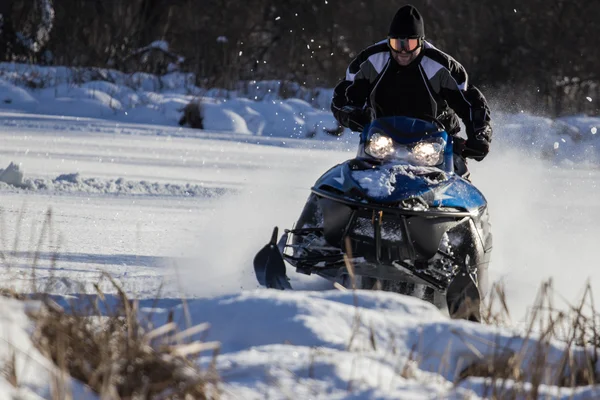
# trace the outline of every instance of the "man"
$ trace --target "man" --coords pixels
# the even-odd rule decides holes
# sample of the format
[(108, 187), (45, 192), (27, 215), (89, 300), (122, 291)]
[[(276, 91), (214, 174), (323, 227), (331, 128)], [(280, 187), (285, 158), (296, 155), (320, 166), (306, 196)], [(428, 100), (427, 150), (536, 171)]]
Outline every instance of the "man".
[[(457, 113), (465, 125), (468, 139), (454, 138), (455, 153), (481, 161), (488, 154), (492, 135), (489, 109), (485, 98), (477, 88), (469, 84), (467, 74), (463, 66), (450, 56), (437, 49), (425, 39), (423, 19), (415, 7), (408, 5), (399, 8), (390, 25), (388, 38), (365, 49), (352, 61), (347, 70), (345, 79), (336, 86), (331, 106), (332, 112), (341, 125), (360, 132), (373, 118), (400, 115), (415, 117), (434, 116), (442, 122), (449, 134), (456, 135), (460, 129), (460, 124), (456, 116)], [(457, 156), (458, 167), (466, 172), (466, 165)]]

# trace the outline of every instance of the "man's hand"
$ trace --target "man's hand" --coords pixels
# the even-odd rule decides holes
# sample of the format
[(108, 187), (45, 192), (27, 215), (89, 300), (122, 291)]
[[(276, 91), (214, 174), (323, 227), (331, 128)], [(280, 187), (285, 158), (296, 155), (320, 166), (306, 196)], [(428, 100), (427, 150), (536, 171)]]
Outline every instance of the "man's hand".
[(482, 161), (486, 157), (489, 152), (490, 145), (492, 133), (492, 128), (488, 125), (482, 129), (469, 136), (464, 145), (464, 148), (462, 152), (462, 156), (466, 158), (471, 158), (477, 161)]
[(342, 108), (340, 113), (341, 121), (342, 125), (346, 126), (353, 131), (361, 132), (367, 124), (371, 123), (373, 119), (372, 112), (370, 108), (360, 108), (355, 106), (351, 106), (347, 105)]

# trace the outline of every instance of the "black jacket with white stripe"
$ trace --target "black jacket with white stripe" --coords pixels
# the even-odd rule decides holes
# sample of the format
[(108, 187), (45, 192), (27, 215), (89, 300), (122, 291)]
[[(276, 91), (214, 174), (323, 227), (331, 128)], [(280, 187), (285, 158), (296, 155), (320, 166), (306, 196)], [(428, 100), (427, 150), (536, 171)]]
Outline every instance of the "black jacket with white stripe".
[(345, 79), (335, 87), (331, 108), (334, 115), (339, 122), (343, 121), (340, 115), (342, 107), (349, 105), (359, 107), (367, 106), (373, 109), (376, 117), (402, 115), (414, 117), (435, 116), (443, 122), (449, 133), (455, 134), (461, 129), (455, 113), (462, 119), (469, 138), (490, 124), (490, 112), (485, 98), (477, 88), (468, 84), (468, 76), (463, 66), (447, 54), (437, 49), (427, 41), (423, 41), (423, 47), (419, 55), (407, 66), (400, 66), (393, 58), (386, 39), (365, 49), (352, 61), (347, 70)]

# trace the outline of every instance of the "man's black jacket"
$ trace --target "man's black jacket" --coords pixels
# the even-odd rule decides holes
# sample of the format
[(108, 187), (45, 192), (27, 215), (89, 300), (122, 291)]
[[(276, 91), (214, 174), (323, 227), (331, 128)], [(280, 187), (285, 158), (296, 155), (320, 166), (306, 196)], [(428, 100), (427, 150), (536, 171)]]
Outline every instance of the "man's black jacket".
[(376, 117), (393, 116), (401, 115), (420, 118), (431, 116), (439, 118), (445, 125), (449, 133), (454, 134), (461, 128), (453, 111), (462, 119), (469, 138), (490, 124), (490, 112), (485, 98), (477, 88), (468, 84), (468, 76), (463, 66), (450, 56), (434, 47), (428, 42), (424, 40), (422, 50), (415, 60), (405, 67), (401, 66), (393, 59), (386, 39), (365, 49), (352, 61), (347, 70), (345, 79), (335, 87), (331, 108), (336, 119), (345, 126), (341, 113), (342, 107), (349, 105), (359, 107), (367, 106), (373, 109)]

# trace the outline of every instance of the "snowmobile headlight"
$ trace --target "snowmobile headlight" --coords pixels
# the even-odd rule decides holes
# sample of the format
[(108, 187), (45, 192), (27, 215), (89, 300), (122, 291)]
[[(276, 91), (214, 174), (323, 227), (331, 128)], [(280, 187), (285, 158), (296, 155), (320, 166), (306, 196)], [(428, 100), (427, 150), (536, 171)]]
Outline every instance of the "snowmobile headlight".
[(436, 166), (443, 162), (443, 157), (446, 143), (444, 139), (440, 138), (436, 138), (435, 140), (423, 141), (416, 143), (412, 148), (412, 157), (417, 165), (424, 166)]
[(374, 133), (371, 137), (365, 149), (366, 153), (376, 158), (382, 159), (394, 153), (394, 143), (392, 139), (379, 133)]

